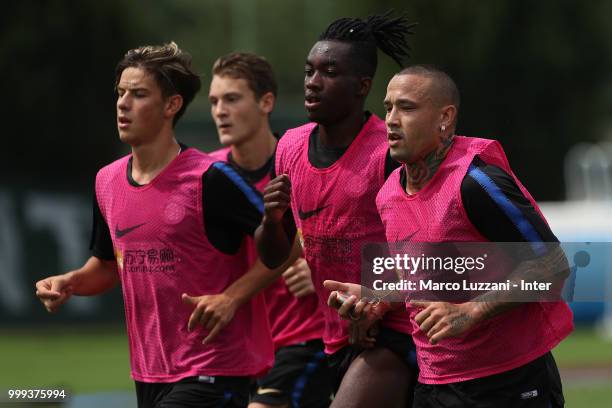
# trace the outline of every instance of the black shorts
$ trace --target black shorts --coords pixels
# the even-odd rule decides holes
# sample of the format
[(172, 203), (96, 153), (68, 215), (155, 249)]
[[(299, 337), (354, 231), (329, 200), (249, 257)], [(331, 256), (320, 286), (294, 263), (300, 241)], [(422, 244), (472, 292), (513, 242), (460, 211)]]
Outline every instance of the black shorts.
[(135, 381), (136, 389), (138, 408), (186, 408), (190, 407), (205, 408), (221, 407), (228, 408), (247, 408), (250, 377), (216, 377), (200, 376), (198, 377), (189, 377), (173, 383), (147, 383)]
[[(381, 327), (380, 331), (376, 339), (375, 347), (382, 347), (387, 349), (399, 356), (402, 360), (414, 374), (413, 377), (415, 381), (418, 376), (418, 367), (416, 357), (416, 349), (412, 337), (408, 334), (402, 333), (387, 327)], [(328, 363), (331, 370), (332, 379), (332, 383), (334, 394), (338, 389), (344, 376), (355, 358), (364, 350), (348, 345), (339, 350), (335, 353), (328, 356)]]
[(312, 340), (307, 342), (280, 348), (275, 352), (275, 364), (268, 374), (258, 380), (256, 386), (252, 393), (251, 401), (271, 405), (287, 405), (293, 408), (324, 408), (330, 406), (331, 388), (329, 371), (323, 350), (323, 344), (321, 340)]
[(564, 406), (564, 400), (559, 372), (552, 354), (549, 352), (543, 356), (523, 366), (498, 374), (472, 380), (448, 384), (434, 385), (416, 384), (413, 408), (468, 408), (482, 408), (486, 407), (505, 408), (558, 408)]

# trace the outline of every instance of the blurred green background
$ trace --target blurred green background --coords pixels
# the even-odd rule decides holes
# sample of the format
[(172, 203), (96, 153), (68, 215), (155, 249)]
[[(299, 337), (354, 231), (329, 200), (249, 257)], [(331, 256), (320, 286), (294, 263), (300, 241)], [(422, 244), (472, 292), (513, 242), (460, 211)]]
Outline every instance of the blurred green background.
[[(0, 158), (0, 314), (0, 390), (12, 386), (66, 385), (78, 393), (106, 391), (132, 391), (122, 318), (123, 310), (119, 289), (95, 299), (74, 299), (58, 315), (47, 315), (34, 297), (34, 283), (40, 278), (79, 266), (87, 258), (93, 182), (97, 169), (128, 151), (117, 138), (115, 119), (114, 67), (128, 48), (174, 40), (193, 56), (194, 66), (202, 75), (203, 89), (177, 127), (180, 141), (207, 150), (217, 147), (216, 132), (209, 113), (207, 95), (211, 65), (218, 56), (235, 50), (250, 51), (266, 56), (275, 69), (281, 93), (271, 121), (278, 132), (305, 122), (302, 82), (305, 57), (321, 31), (335, 18), (379, 13), (391, 8), (419, 24), (411, 41), (413, 63), (433, 63), (446, 69), (457, 80), (462, 96), (458, 133), (501, 140), (515, 172), (538, 201), (560, 201), (567, 197), (565, 159), (572, 146), (584, 142), (612, 143), (612, 1), (542, 0), (447, 0), (443, 1), (341, 0), (158, 0), (126, 1), (8, 0), (0, 15), (0, 88), (3, 92), (1, 110), (5, 128)], [(591, 327), (582, 328), (561, 344), (555, 353), (565, 377), (569, 407), (605, 407), (612, 399), (612, 346)], [(387, 56), (380, 54), (378, 71), (367, 107), (380, 116), (387, 80), (399, 69)]]
[[(501, 139), (516, 172), (540, 201), (563, 199), (563, 179), (549, 174), (562, 172), (562, 160), (569, 147), (579, 141), (595, 141), (610, 137), (612, 125), (612, 43), (612, 2), (604, 0), (583, 2), (572, 0), (457, 0), (451, 1), (325, 0), (183, 0), (103, 1), (32, 0), (4, 2), (0, 41), (0, 77), (6, 126), (0, 176), (7, 184), (71, 190), (90, 187), (97, 168), (117, 157), (122, 148), (116, 134), (114, 108), (114, 66), (127, 50), (136, 46), (173, 40), (193, 55), (195, 67), (203, 74), (203, 90), (177, 130), (187, 141), (207, 148), (217, 143), (206, 98), (212, 62), (220, 55), (236, 50), (253, 51), (267, 57), (275, 68), (280, 86), (280, 99), (273, 118), (279, 130), (305, 121), (302, 103), (303, 64), (308, 51), (327, 24), (339, 16), (363, 16), (393, 8), (419, 24), (411, 41), (414, 63), (435, 63), (447, 69), (458, 82), (463, 98), (459, 129), (461, 134)], [(383, 114), (382, 103), (388, 78), (399, 69), (389, 58), (380, 55), (380, 65), (367, 106), (375, 113)]]
[[(59, 326), (12, 331), (0, 330), (0, 349), (12, 351), (4, 356), (0, 376), (0, 388), (38, 387), (67, 388), (71, 394), (133, 393), (134, 386), (129, 376), (127, 338), (122, 327), (112, 326), (94, 327), (83, 325), (79, 327), (65, 327)], [(567, 407), (608, 408), (612, 399), (612, 340), (605, 340), (591, 328), (579, 328), (553, 351), (562, 376)], [(103, 394), (97, 398), (104, 398)]]

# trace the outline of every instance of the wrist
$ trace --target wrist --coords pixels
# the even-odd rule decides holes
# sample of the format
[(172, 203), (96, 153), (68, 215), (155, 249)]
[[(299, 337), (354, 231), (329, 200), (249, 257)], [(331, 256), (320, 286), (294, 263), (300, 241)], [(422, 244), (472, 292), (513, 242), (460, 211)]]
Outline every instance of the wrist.
[(478, 323), (486, 319), (486, 314), (484, 306), (484, 302), (480, 302), (476, 301), (477, 302), (467, 302), (462, 305), (465, 310), (467, 315), (471, 317), (471, 318), (474, 323)]
[(236, 309), (242, 305), (247, 299), (240, 296), (232, 291), (231, 288), (227, 288), (229, 289), (219, 295), (223, 297), (223, 302), (231, 307), (231, 308)]
[(280, 225), (280, 220), (274, 218), (269, 216), (264, 213), (263, 217), (262, 218), (262, 225), (265, 227), (276, 227)]
[(76, 291), (77, 287), (81, 285), (80, 284), (81, 278), (77, 272), (78, 271), (73, 271), (63, 274), (65, 275), (59, 275), (64, 278), (66, 282), (66, 286), (70, 286), (71, 287), (73, 292)]

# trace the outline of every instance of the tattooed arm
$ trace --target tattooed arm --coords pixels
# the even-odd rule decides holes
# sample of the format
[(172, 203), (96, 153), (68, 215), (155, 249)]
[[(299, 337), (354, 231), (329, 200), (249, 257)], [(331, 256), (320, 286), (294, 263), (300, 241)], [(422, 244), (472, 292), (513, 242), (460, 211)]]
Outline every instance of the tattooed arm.
[[(415, 317), (416, 322), (427, 336), (431, 344), (435, 344), (444, 338), (460, 336), (477, 324), (529, 302), (538, 301), (533, 293), (521, 290), (521, 280), (544, 282), (550, 282), (558, 288), (568, 276), (569, 272), (567, 260), (563, 251), (560, 246), (556, 246), (547, 254), (538, 258), (521, 262), (509, 277), (511, 290), (490, 291), (476, 298), (472, 301), (459, 304), (443, 302), (421, 301), (411, 301), (411, 305), (422, 309)], [(560, 300), (551, 292), (547, 292), (549, 297), (545, 300), (549, 301)]]
[[(561, 300), (560, 295), (564, 280), (569, 275), (569, 266), (567, 260), (554, 235), (545, 221), (516, 184), (512, 176), (495, 166), (489, 165), (476, 157), (472, 163), (488, 176), (518, 211), (521, 226), (527, 225), (531, 229), (532, 237), (526, 237), (523, 230), (517, 228), (517, 222), (512, 220), (478, 182), (467, 175), (462, 183), (461, 192), (464, 207), (471, 222), (482, 235), (492, 242), (524, 242), (529, 247), (528, 241), (539, 245), (547, 241), (545, 255), (529, 254), (527, 259), (520, 255), (522, 260), (508, 277), (510, 290), (506, 291), (492, 291), (484, 294), (470, 302), (461, 304), (454, 304), (439, 302), (412, 302), (413, 305), (423, 309), (416, 316), (416, 320), (431, 342), (435, 343), (446, 337), (454, 337), (463, 334), (476, 324), (522, 305), (526, 302)], [(543, 294), (548, 298), (540, 299), (537, 293), (521, 290), (522, 280), (527, 281), (550, 282), (552, 289)]]

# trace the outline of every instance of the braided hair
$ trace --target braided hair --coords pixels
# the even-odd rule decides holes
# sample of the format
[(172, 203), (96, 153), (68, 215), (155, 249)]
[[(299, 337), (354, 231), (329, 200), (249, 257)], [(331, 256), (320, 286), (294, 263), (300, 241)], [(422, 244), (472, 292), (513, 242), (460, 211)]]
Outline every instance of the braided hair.
[(319, 41), (338, 41), (352, 44), (351, 54), (355, 59), (355, 67), (361, 74), (373, 77), (377, 67), (377, 47), (394, 60), (400, 67), (404, 67), (404, 62), (410, 55), (410, 48), (407, 41), (407, 35), (414, 34), (412, 30), (416, 23), (409, 23), (405, 16), (391, 17), (393, 11), (390, 10), (380, 15), (370, 15), (365, 20), (360, 18), (340, 18), (331, 23), (319, 37)]

